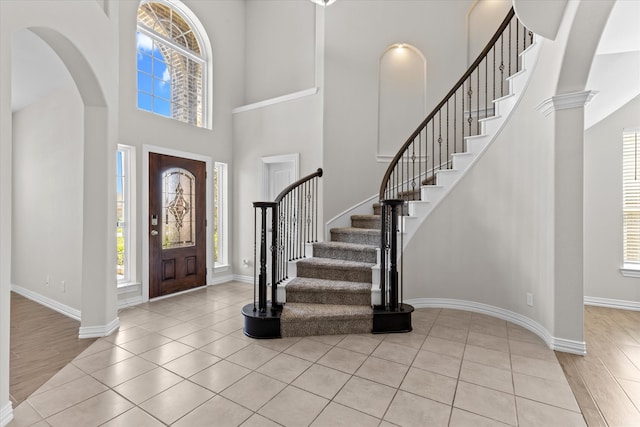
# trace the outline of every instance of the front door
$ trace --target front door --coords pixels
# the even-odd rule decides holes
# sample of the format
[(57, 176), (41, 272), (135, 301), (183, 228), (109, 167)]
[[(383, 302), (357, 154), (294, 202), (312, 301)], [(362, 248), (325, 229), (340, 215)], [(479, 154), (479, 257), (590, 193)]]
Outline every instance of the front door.
[(204, 162), (149, 152), (149, 245), (150, 272), (149, 296), (153, 298), (205, 285), (206, 281), (206, 166)]

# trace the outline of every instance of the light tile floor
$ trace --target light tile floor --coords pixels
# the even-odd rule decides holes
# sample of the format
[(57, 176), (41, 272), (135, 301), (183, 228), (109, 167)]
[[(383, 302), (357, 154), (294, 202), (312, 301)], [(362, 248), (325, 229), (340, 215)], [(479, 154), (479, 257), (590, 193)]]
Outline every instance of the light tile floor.
[(190, 426), (454, 426), (585, 426), (580, 410), (553, 351), (531, 332), (505, 321), (480, 314), (444, 309), (417, 309), (413, 316), (414, 331), (407, 334), (326, 336), (255, 341), (243, 335), (240, 308), (253, 299), (252, 285), (231, 282), (122, 310), (119, 314), (121, 325), (117, 333), (98, 340), (14, 410), (15, 419), (9, 426)]

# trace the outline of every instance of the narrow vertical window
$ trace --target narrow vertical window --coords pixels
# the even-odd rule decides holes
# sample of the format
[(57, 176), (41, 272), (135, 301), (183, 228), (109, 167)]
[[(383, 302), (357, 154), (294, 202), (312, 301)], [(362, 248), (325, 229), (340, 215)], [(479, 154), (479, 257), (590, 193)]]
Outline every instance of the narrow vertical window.
[(118, 145), (116, 164), (116, 202), (117, 212), (116, 235), (116, 246), (117, 254), (116, 275), (118, 285), (124, 285), (129, 284), (135, 281), (135, 246), (134, 241), (135, 227), (132, 220), (135, 216), (135, 211), (133, 191), (133, 186), (135, 158), (134, 148), (123, 145)]
[(624, 264), (629, 267), (636, 269), (640, 269), (640, 130), (629, 131), (625, 130), (623, 133), (623, 244)]
[(226, 198), (227, 188), (227, 164), (216, 162), (214, 168), (214, 179), (213, 187), (214, 191), (213, 198), (213, 212), (214, 266), (222, 266), (227, 264), (227, 238), (226, 234), (227, 226), (226, 216), (227, 208)]

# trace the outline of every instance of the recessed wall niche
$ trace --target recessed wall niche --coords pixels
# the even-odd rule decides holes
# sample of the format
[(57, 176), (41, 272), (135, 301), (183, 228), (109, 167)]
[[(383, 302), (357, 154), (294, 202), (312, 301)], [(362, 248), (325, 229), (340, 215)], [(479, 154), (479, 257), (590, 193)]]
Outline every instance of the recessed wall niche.
[(387, 48), (380, 57), (379, 73), (378, 126), (378, 139), (377, 156), (379, 161), (390, 161), (402, 145), (426, 116), (426, 60), (422, 53), (415, 47), (404, 43), (398, 43)]

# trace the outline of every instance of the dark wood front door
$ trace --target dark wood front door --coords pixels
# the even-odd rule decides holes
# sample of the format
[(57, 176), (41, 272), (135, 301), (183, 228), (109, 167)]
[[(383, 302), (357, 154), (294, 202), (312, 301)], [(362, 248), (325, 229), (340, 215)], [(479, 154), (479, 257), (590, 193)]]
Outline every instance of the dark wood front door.
[(158, 297), (204, 285), (206, 284), (206, 167), (205, 162), (154, 153), (149, 153), (149, 256), (150, 298)]

